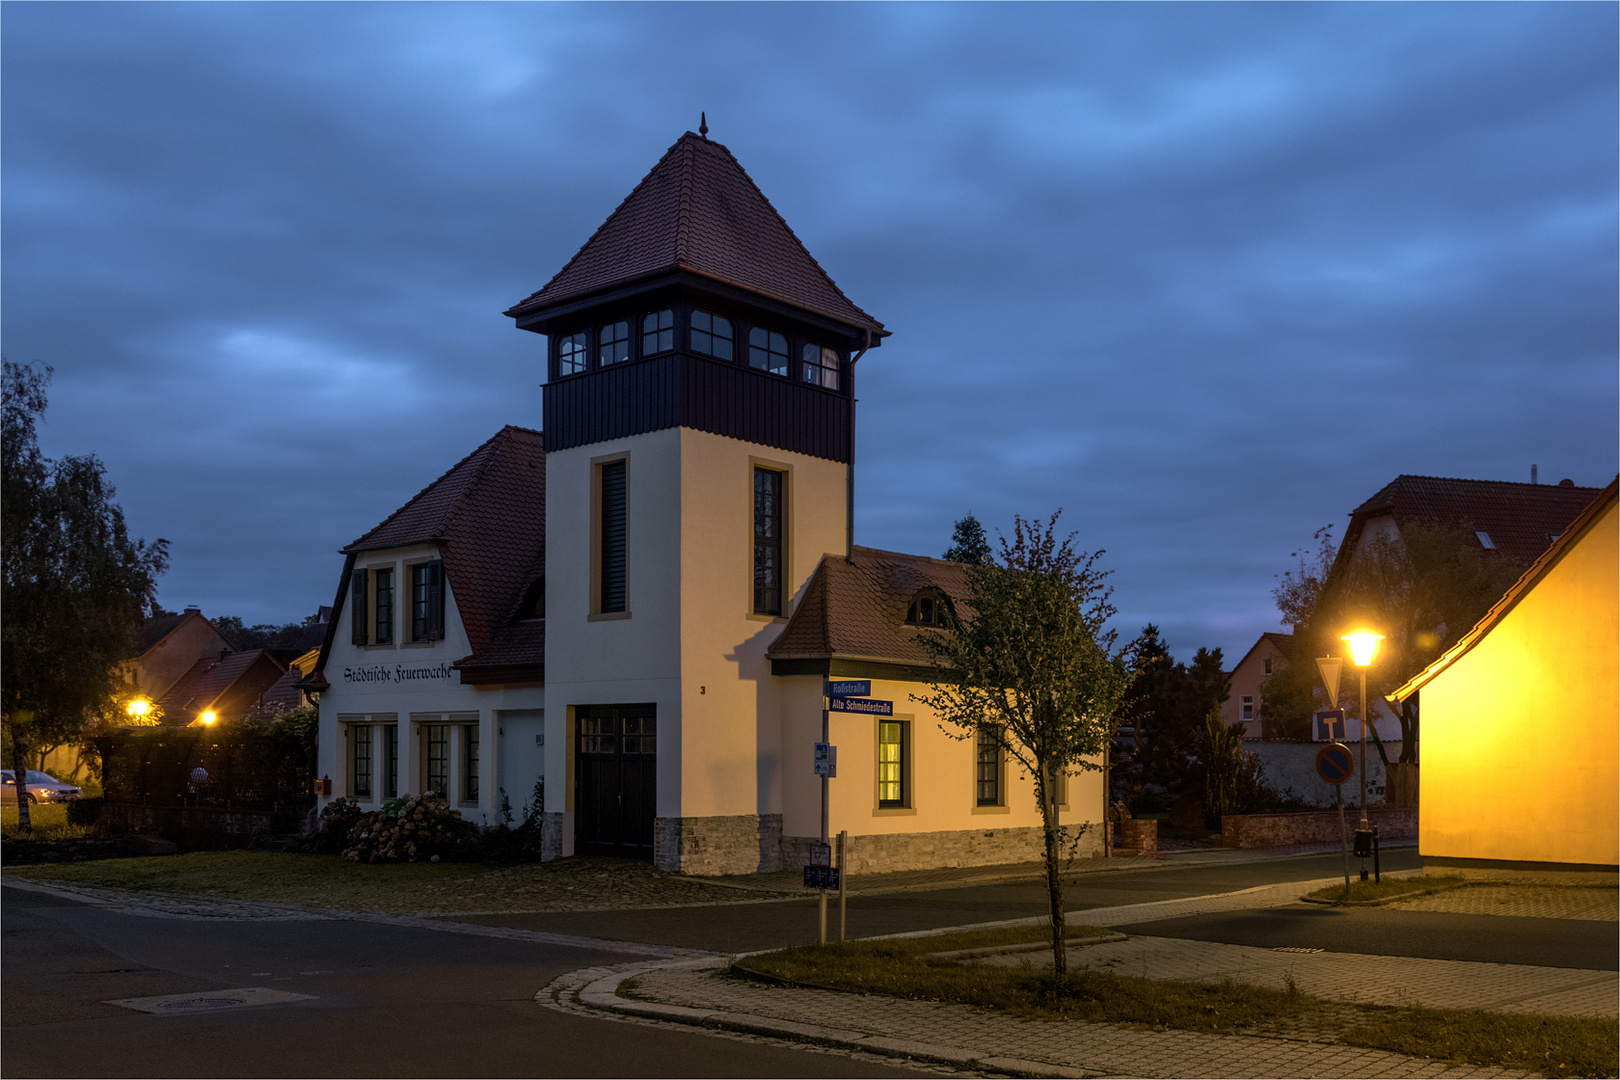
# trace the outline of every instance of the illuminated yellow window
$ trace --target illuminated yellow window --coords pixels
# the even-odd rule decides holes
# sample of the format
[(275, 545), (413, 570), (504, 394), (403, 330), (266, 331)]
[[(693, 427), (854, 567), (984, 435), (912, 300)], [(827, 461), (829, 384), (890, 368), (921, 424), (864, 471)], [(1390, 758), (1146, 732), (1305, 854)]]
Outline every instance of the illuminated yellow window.
[(906, 807), (906, 724), (901, 721), (879, 722), (878, 773), (879, 807)]

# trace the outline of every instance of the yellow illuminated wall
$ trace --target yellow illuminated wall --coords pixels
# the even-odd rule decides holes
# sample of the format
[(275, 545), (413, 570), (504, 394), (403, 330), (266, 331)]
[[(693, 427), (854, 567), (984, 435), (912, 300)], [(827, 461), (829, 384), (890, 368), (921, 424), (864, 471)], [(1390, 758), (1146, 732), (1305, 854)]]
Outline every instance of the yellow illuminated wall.
[(1420, 853), (1428, 857), (1613, 865), (1620, 861), (1620, 670), (1620, 615), (1616, 507), (1612, 502), (1597, 521), (1491, 630), (1421, 689)]

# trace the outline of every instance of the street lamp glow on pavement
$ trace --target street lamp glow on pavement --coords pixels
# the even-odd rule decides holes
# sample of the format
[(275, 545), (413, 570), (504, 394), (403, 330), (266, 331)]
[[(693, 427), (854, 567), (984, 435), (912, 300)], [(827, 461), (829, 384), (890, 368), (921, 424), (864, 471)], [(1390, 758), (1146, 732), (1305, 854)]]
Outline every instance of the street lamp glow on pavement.
[(1368, 719), (1367, 706), (1366, 671), (1375, 659), (1379, 643), (1385, 636), (1363, 628), (1340, 637), (1349, 644), (1360, 679), (1360, 705), (1361, 751), (1360, 772), (1361, 806), (1360, 829), (1369, 828), (1366, 806), (1367, 792), (1366, 750)]

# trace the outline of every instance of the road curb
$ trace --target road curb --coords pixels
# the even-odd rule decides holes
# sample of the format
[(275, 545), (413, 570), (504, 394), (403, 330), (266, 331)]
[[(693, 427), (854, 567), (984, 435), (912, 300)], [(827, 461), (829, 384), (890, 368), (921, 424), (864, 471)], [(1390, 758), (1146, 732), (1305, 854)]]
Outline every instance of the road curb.
[(1017, 1077), (1058, 1078), (1084, 1077), (1090, 1074), (1050, 1063), (984, 1055), (962, 1048), (869, 1034), (860, 1031), (807, 1024), (750, 1014), (637, 1000), (618, 996), (621, 983), (650, 971), (678, 967), (718, 967), (730, 962), (725, 957), (696, 961), (641, 966), (604, 975), (577, 991), (576, 1001), (587, 1008), (648, 1020), (778, 1039), (792, 1042), (973, 1070), (986, 1070)]

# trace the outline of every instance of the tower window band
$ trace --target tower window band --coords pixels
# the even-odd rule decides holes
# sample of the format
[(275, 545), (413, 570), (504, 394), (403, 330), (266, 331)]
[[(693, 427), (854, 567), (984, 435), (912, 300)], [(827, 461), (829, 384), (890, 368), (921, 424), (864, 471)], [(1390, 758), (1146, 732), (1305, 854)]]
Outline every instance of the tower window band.
[(734, 355), (734, 330), (730, 319), (700, 310), (693, 310), (691, 317), (690, 337), (692, 352), (706, 354), (722, 360), (731, 361)]
[(782, 589), (783, 577), (782, 554), (784, 473), (757, 467), (754, 471), (754, 557), (753, 562), (754, 608), (755, 614), (782, 615)]

